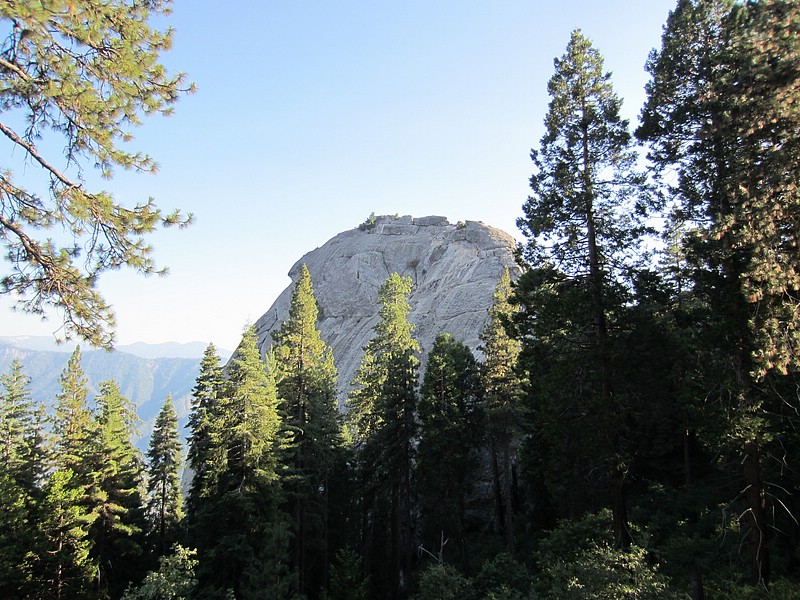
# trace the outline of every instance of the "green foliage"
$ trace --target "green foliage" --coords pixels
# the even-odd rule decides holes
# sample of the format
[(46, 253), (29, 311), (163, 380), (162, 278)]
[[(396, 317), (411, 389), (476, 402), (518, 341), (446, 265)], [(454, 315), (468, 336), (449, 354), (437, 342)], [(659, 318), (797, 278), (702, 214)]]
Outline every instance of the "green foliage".
[(646, 550), (635, 545), (625, 550), (613, 548), (606, 540), (606, 533), (612, 526), (611, 511), (605, 510), (599, 513), (587, 515), (582, 519), (563, 522), (538, 543), (537, 565), (542, 575), (537, 581), (537, 587), (541, 596), (545, 598), (599, 598), (611, 600), (622, 600), (630, 598), (678, 598), (679, 596), (669, 590), (668, 581), (649, 561)]
[(183, 516), (183, 501), (181, 491), (180, 475), (182, 463), (182, 445), (179, 437), (177, 416), (171, 396), (168, 395), (163, 406), (156, 419), (147, 454), (147, 507), (152, 541), (157, 552), (165, 554), (168, 548), (178, 540), (181, 533), (180, 529)]
[(131, 441), (139, 421), (132, 403), (122, 395), (116, 383), (110, 380), (100, 384), (100, 393), (96, 399), (96, 436), (90, 443), (90, 453), (86, 460), (87, 477), (91, 483), (85, 491), (93, 519), (89, 535), (94, 541), (90, 554), (98, 569), (96, 589), (101, 595), (119, 596), (130, 581), (138, 580), (143, 574), (143, 536), (146, 526), (142, 496), (144, 467), (140, 452)]
[(420, 575), (419, 587), (415, 600), (461, 600), (472, 597), (471, 582), (466, 578), (454, 567), (446, 564), (434, 563), (425, 568)]
[(258, 486), (277, 482), (278, 452), (282, 442), (280, 435), (282, 421), (279, 411), (274, 369), (269, 369), (262, 360), (254, 327), (249, 327), (246, 331), (229, 367), (227, 392), (220, 400), (220, 411), (223, 421), (221, 430), (222, 444), (226, 452), (226, 466), (222, 476), (224, 487), (233, 489), (244, 483)]
[(583, 599), (587, 597), (610, 600), (679, 598), (677, 594), (668, 592), (667, 580), (646, 564), (646, 550), (633, 546), (625, 551), (613, 549), (607, 546), (596, 546), (582, 552), (573, 562), (559, 562), (546, 566), (546, 573), (551, 587), (545, 597), (564, 599)]
[(282, 454), (284, 488), (287, 498), (287, 512), (290, 516), (292, 536), (290, 552), (297, 577), (297, 594), (323, 586), (328, 551), (329, 483), (341, 439), (337, 402), (337, 374), (331, 349), (322, 341), (317, 326), (318, 311), (309, 270), (303, 265), (293, 292), (289, 312), (289, 320), (273, 333), (273, 353), (276, 369), (277, 389), (284, 421), (283, 426), (292, 441)]
[(372, 230), (375, 226), (377, 221), (377, 217), (373, 211), (366, 220), (357, 227), (361, 231), (368, 231)]
[(289, 537), (285, 516), (279, 509), (282, 499), (281, 483), (279, 478), (281, 453), (285, 444), (274, 376), (274, 365), (267, 366), (262, 360), (254, 327), (249, 327), (246, 331), (230, 364), (224, 390), (217, 400), (213, 432), (207, 452), (206, 479), (202, 496), (202, 513), (196, 524), (202, 526), (198, 574), (200, 597), (217, 597), (230, 588), (238, 598), (283, 597), (291, 585), (286, 566), (286, 555)]
[(774, 446), (773, 430), (783, 429), (794, 418), (783, 412), (786, 396), (778, 390), (782, 377), (797, 371), (798, 239), (795, 225), (798, 213), (797, 99), (800, 12), (796, 4), (779, 0), (741, 3), (730, 0), (682, 0), (669, 17), (660, 49), (647, 64), (652, 77), (638, 137), (650, 144), (650, 155), (659, 172), (678, 173), (677, 183), (670, 188), (675, 206), (673, 230), (681, 233), (681, 245), (689, 271), (690, 293), (708, 308), (699, 324), (706, 367), (702, 383), (706, 397), (712, 397), (725, 420), (716, 440), (728, 467), (744, 471), (743, 545), (750, 557), (750, 577), (753, 584), (768, 582), (771, 576), (770, 504), (783, 514), (786, 505), (781, 487), (776, 493), (767, 492), (771, 453), (783, 453)]
[(519, 358), (522, 347), (520, 341), (509, 335), (507, 328), (518, 308), (510, 303), (512, 286), (509, 269), (506, 268), (497, 285), (489, 311), (489, 322), (480, 334), (481, 348), (485, 356), (479, 372), (483, 395), (483, 409), (486, 419), (496, 507), (496, 528), (503, 532), (507, 551), (513, 556), (515, 548), (513, 497), (515, 493), (512, 466), (516, 460), (517, 444), (524, 410), (522, 400), (524, 378), (520, 370)]
[[(59, 379), (61, 390), (56, 398), (55, 417), (53, 425), (56, 449), (55, 458), (56, 464), (63, 468), (72, 470), (76, 475), (76, 483), (80, 478), (85, 458), (95, 431), (92, 414), (87, 401), (87, 380), (81, 366), (81, 349), (77, 345)], [(86, 480), (77, 485), (86, 485)]]
[(34, 574), (31, 551), (36, 544), (36, 504), (39, 494), (38, 485), (43, 472), (42, 423), (41, 412), (32, 400), (28, 388), (30, 381), (19, 361), (13, 360), (8, 372), (0, 376), (0, 487), (0, 595), (12, 597), (26, 590), (30, 579)]
[(83, 500), (85, 491), (76, 480), (76, 476), (70, 469), (54, 471), (42, 491), (42, 497), (37, 509), (37, 528), (40, 536), (33, 560), (33, 597), (70, 598), (88, 597), (97, 573), (97, 564), (89, 557), (93, 541), (90, 535), (90, 527), (98, 515), (92, 512)]
[[(372, 576), (371, 584), (377, 588), (372, 594), (392, 594), (405, 593), (402, 588), (409, 585), (413, 549), (411, 513), (412, 508), (411, 481), (416, 430), (418, 352), (419, 344), (413, 336), (413, 327), (408, 320), (410, 308), (407, 298), (412, 288), (412, 279), (393, 273), (379, 289), (380, 312), (373, 337), (368, 344), (353, 383), (354, 389), (349, 396), (347, 420), (357, 447), (358, 472), (361, 482), (363, 509), (369, 522), (372, 555), (377, 561), (366, 568)], [(376, 557), (385, 555), (391, 557), (386, 563)], [(388, 576), (379, 577), (378, 573), (385, 570)]]
[[(3, 193), (0, 226), (11, 269), (0, 281), (0, 292), (19, 295), (18, 307), (24, 311), (43, 315), (47, 307), (54, 307), (63, 313), (65, 336), (78, 336), (98, 346), (110, 347), (113, 342), (114, 314), (95, 286), (99, 273), (128, 266), (144, 274), (158, 272), (144, 237), (161, 225), (186, 225), (190, 220), (176, 211), (165, 215), (150, 198), (129, 208), (115, 202), (110, 192), (90, 189), (82, 170), (93, 165), (104, 178), (112, 178), (114, 168), (154, 173), (158, 166), (150, 156), (124, 148), (131, 138), (129, 127), (140, 124), (142, 115), (169, 114), (180, 95), (193, 89), (185, 83), (184, 74), (169, 75), (158, 59), (172, 44), (172, 30), (160, 32), (148, 23), (169, 12), (170, 0), (141, 3), (92, 0), (51, 3), (4, 3), (0, 9), (0, 21), (8, 35), (0, 46), (3, 121), (0, 127), (11, 153), (20, 152), (29, 163), (41, 168), (41, 179), (28, 188), (28, 178), (19, 178), (7, 169), (0, 177)], [(63, 164), (57, 164), (58, 152), (49, 157), (39, 152), (41, 137), (56, 140), (59, 133), (63, 142)], [(53, 228), (66, 233), (66, 243), (61, 248), (45, 233)], [(25, 123), (23, 131), (16, 129), (14, 123)]]
[(31, 397), (28, 388), (31, 379), (24, 373), (22, 365), (18, 360), (13, 360), (8, 372), (0, 377), (2, 388), (0, 399), (0, 464), (1, 471), (24, 489), (31, 493), (40, 473), (43, 459), (42, 444), (42, 417)]
[(176, 544), (173, 548), (171, 554), (161, 556), (159, 560), (159, 567), (158, 571), (148, 573), (140, 585), (134, 588), (130, 586), (123, 595), (121, 600), (189, 600), (197, 584), (194, 574), (198, 562), (196, 558), (196, 551), (188, 549)]
[(763, 585), (755, 586), (743, 586), (736, 582), (711, 583), (708, 590), (710, 598), (724, 598), (728, 600), (800, 600), (800, 585), (795, 581), (781, 579), (771, 583), (768, 587)]
[(527, 594), (530, 587), (531, 578), (525, 566), (513, 558), (509, 553), (501, 552), (491, 559), (485, 562), (474, 579), (473, 584), (476, 597), (481, 598), (511, 599), (522, 598)]
[(530, 152), (536, 169), (530, 181), (533, 194), (523, 206), (524, 216), (517, 221), (527, 239), (523, 254), (527, 263), (535, 267), (558, 267), (572, 277), (580, 277), (599, 267), (605, 273), (624, 266), (612, 255), (620, 256), (643, 231), (640, 222), (646, 210), (648, 197), (644, 186), (645, 176), (635, 170), (636, 158), (626, 120), (619, 115), (621, 101), (613, 91), (609, 73), (604, 72), (603, 58), (579, 29), (572, 32), (564, 55), (555, 60), (555, 73), (547, 84), (551, 99), (545, 121), (546, 132), (541, 140), (539, 149)]
[(202, 503), (214, 482), (213, 476), (222, 468), (217, 466), (223, 459), (223, 451), (218, 442), (219, 429), (222, 421), (219, 412), (219, 400), (223, 390), (224, 380), (219, 362), (219, 357), (213, 344), (209, 344), (200, 363), (199, 373), (192, 392), (191, 407), (188, 423), (189, 430), (187, 463), (192, 475), (186, 502), (187, 504), (189, 533), (193, 544), (202, 552), (204, 544), (201, 540), (205, 527), (200, 521), (203, 514)]
[(391, 363), (407, 352), (413, 364), (413, 352), (419, 351), (419, 345), (412, 336), (413, 328), (406, 317), (411, 310), (407, 300), (413, 285), (410, 278), (403, 278), (394, 272), (379, 290), (379, 300), (381, 307), (379, 313), (379, 321), (374, 328), (375, 334), (366, 347), (364, 356), (353, 382), (354, 389), (348, 398), (348, 423), (356, 442), (360, 443), (367, 439), (382, 423), (382, 417), (379, 413), (378, 401), (389, 374)]
[[(558, 382), (555, 390), (542, 390), (552, 415), (574, 410), (586, 418), (587, 426), (597, 433), (586, 464), (576, 461), (578, 468), (601, 473), (611, 490), (616, 544), (622, 548), (629, 544), (625, 486), (627, 457), (622, 442), (626, 409), (616, 391), (618, 384), (613, 362), (618, 333), (616, 319), (629, 304), (635, 273), (642, 267), (641, 239), (648, 230), (644, 222), (657, 204), (643, 172), (637, 171), (637, 157), (627, 123), (620, 115), (621, 101), (612, 88), (610, 73), (605, 72), (602, 56), (579, 30), (574, 30), (563, 56), (555, 60), (555, 72), (547, 85), (551, 99), (545, 121), (546, 132), (538, 149), (531, 152), (536, 170), (530, 180), (532, 193), (523, 207), (524, 217), (517, 222), (527, 239), (521, 256), (531, 267), (525, 287), (529, 293), (516, 296), (526, 312), (521, 335), (532, 348), (527, 354), (548, 355), (551, 342), (559, 345), (551, 351), (562, 353), (568, 345), (575, 354), (571, 376), (559, 365), (549, 374), (584, 380), (570, 386)], [(538, 425), (550, 443), (563, 444), (552, 428), (559, 425), (540, 411)], [(543, 324), (549, 330), (543, 338), (532, 333)], [(554, 302), (537, 303), (535, 296), (542, 296)], [(554, 454), (569, 455), (555, 446)]]
[[(482, 433), (479, 409), (480, 387), (478, 376), (478, 364), (469, 348), (446, 333), (438, 335), (429, 356), (420, 394), (419, 411), (420, 426), (416, 468), (416, 492), (420, 497), (420, 508), (422, 524), (422, 546), (430, 552), (439, 550), (464, 568), (469, 564), (466, 543), (466, 505), (473, 492), (472, 483), (478, 471), (478, 447)], [(448, 541), (442, 548), (443, 538)]]
[(342, 548), (336, 554), (331, 566), (330, 585), (330, 590), (327, 596), (328, 600), (368, 600), (368, 579), (364, 578), (358, 554), (350, 548)]

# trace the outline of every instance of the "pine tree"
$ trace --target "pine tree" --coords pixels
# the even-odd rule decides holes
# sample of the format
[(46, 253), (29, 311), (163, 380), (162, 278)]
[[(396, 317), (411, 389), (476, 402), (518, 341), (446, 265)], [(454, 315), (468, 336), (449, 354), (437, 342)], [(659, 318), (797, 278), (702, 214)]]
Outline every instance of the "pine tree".
[(289, 320), (273, 333), (277, 386), (285, 428), (292, 437), (292, 444), (282, 457), (287, 469), (284, 478), (293, 535), (291, 545), (292, 567), (297, 575), (296, 594), (313, 594), (326, 585), (329, 541), (327, 532), (329, 480), (336, 451), (341, 442), (336, 396), (336, 370), (331, 349), (322, 340), (316, 326), (318, 311), (308, 268), (303, 264), (293, 292), (289, 312)]
[(13, 360), (8, 372), (0, 377), (2, 388), (0, 395), (0, 595), (11, 598), (24, 596), (34, 574), (30, 551), (38, 542), (36, 534), (36, 506), (40, 496), (40, 485), (45, 472), (43, 441), (43, 413), (31, 399), (28, 387), (30, 380), (19, 361)]
[(472, 491), (473, 481), (477, 473), (481, 423), (479, 415), (480, 387), (477, 361), (468, 347), (457, 341), (450, 333), (438, 334), (430, 353), (421, 387), (419, 407), (419, 437), (415, 475), (417, 493), (421, 499), (420, 506), (422, 525), (422, 546), (431, 553), (443, 552), (440, 559), (448, 563), (455, 563), (468, 572), (470, 565), (466, 523), (467, 499)]
[[(130, 127), (139, 124), (144, 114), (169, 114), (178, 98), (192, 88), (186, 85), (182, 74), (170, 75), (158, 61), (172, 44), (172, 30), (158, 31), (149, 23), (169, 12), (169, 0), (143, 2), (82, 0), (75, 2), (41, 3), (17, 2), (0, 5), (0, 22), (6, 34), (0, 44), (0, 83), (4, 92), (2, 132), (10, 156), (18, 152), (27, 164), (37, 166), (20, 177), (6, 169), (2, 176), (2, 212), (0, 220), (4, 252), (13, 266), (0, 282), (0, 293), (13, 293), (21, 310), (41, 315), (50, 306), (62, 312), (66, 337), (77, 335), (92, 343), (109, 347), (113, 341), (114, 315), (96, 288), (99, 273), (126, 265), (144, 274), (158, 272), (143, 236), (161, 225), (184, 225), (189, 222), (178, 213), (164, 214), (151, 199), (129, 208), (117, 203), (108, 192), (94, 189), (82, 169), (94, 166), (104, 178), (112, 177), (114, 168), (154, 173), (158, 166), (150, 156), (129, 149)], [(57, 246), (47, 231), (60, 230), (63, 247)], [(55, 148), (63, 141), (62, 153)], [(37, 189), (47, 190), (45, 197)]]
[(206, 534), (210, 529), (206, 520), (215, 518), (204, 509), (208, 507), (206, 501), (214, 484), (212, 475), (223, 469), (217, 466), (224, 461), (220, 440), (221, 417), (219, 411), (219, 401), (223, 392), (224, 380), (219, 357), (213, 344), (209, 344), (201, 361), (199, 374), (192, 392), (191, 409), (188, 421), (189, 432), (187, 462), (191, 477), (186, 503), (187, 507), (187, 526), (190, 542), (201, 554), (212, 542)]
[(521, 400), (524, 380), (519, 371), (520, 342), (509, 335), (506, 329), (516, 309), (509, 303), (512, 287), (509, 269), (505, 268), (497, 285), (489, 311), (489, 320), (480, 337), (485, 358), (480, 370), (494, 487), (497, 529), (503, 533), (507, 553), (513, 557), (515, 550), (514, 513), (513, 498), (517, 447), (523, 410)]
[(34, 592), (32, 597), (60, 599), (91, 597), (92, 584), (97, 574), (97, 567), (90, 557), (92, 542), (89, 536), (89, 528), (98, 515), (90, 513), (84, 501), (84, 489), (74, 481), (76, 475), (68, 468), (54, 471), (50, 476), (42, 492), (42, 498), (37, 511), (37, 529), (41, 536), (40, 545), (36, 549), (33, 565)]
[(182, 446), (179, 438), (177, 417), (171, 396), (168, 395), (163, 406), (156, 419), (147, 454), (147, 505), (151, 535), (154, 541), (155, 551), (163, 557), (173, 545), (179, 541), (183, 511), (180, 481), (180, 473), (182, 461)]
[[(590, 323), (573, 323), (571, 335), (589, 350), (584, 356), (585, 366), (593, 375), (592, 390), (583, 390), (581, 402), (604, 433), (603, 448), (598, 449), (612, 492), (615, 544), (623, 549), (630, 544), (625, 494), (625, 459), (621, 451), (621, 424), (624, 410), (615, 392), (613, 371), (614, 313), (626, 304), (636, 261), (635, 250), (645, 230), (642, 223), (653, 203), (643, 175), (635, 169), (636, 157), (627, 123), (620, 115), (621, 102), (614, 92), (600, 54), (578, 29), (572, 35), (564, 55), (555, 61), (555, 73), (547, 85), (551, 98), (539, 151), (531, 151), (536, 170), (531, 179), (532, 195), (524, 205), (524, 217), (517, 221), (527, 239), (523, 256), (535, 272), (527, 277), (549, 287), (568, 286), (586, 297), (581, 299), (591, 318)], [(526, 306), (526, 310), (536, 312), (537, 306)]]
[(146, 527), (142, 494), (144, 468), (140, 452), (133, 444), (131, 439), (136, 430), (138, 420), (132, 403), (122, 395), (116, 382), (109, 380), (100, 384), (100, 392), (96, 399), (97, 411), (95, 416), (97, 435), (92, 444), (92, 454), (88, 459), (92, 483), (88, 490), (88, 499), (94, 518), (90, 531), (93, 544), (90, 555), (97, 566), (96, 591), (103, 597), (118, 598), (130, 581), (137, 581), (143, 574), (143, 534)]
[(201, 597), (217, 597), (231, 590), (239, 598), (284, 597), (291, 583), (286, 569), (288, 536), (286, 519), (280, 510), (282, 495), (280, 476), (281, 452), (285, 443), (274, 378), (274, 365), (271, 369), (262, 361), (254, 327), (249, 327), (246, 332), (229, 366), (225, 393), (218, 398), (218, 417), (221, 421), (218, 432), (212, 440), (212, 454), (220, 458), (210, 463), (209, 484), (202, 501), (208, 514), (215, 516), (204, 523), (209, 529), (205, 534), (211, 543), (199, 553), (198, 581)]
[(80, 477), (90, 442), (94, 437), (93, 415), (87, 401), (87, 380), (81, 366), (81, 354), (80, 347), (76, 347), (59, 379), (61, 390), (56, 398), (55, 415), (53, 430), (55, 437), (55, 461), (57, 468), (72, 470), (75, 476), (69, 480), (78, 487), (87, 485)]
[[(411, 513), (411, 478), (416, 430), (417, 381), (419, 344), (413, 336), (413, 327), (408, 320), (410, 309), (407, 298), (412, 288), (412, 280), (393, 273), (379, 289), (380, 310), (378, 323), (374, 327), (375, 334), (365, 348), (364, 357), (353, 382), (355, 389), (350, 393), (348, 419), (358, 451), (364, 507), (364, 531), (366, 552), (371, 555), (373, 564), (367, 566), (373, 573), (371, 583), (380, 588), (384, 578), (378, 576), (384, 569), (389, 573), (385, 592), (394, 597), (404, 594), (410, 584), (413, 549)], [(389, 538), (389, 548), (381, 547), (380, 540)]]
[(795, 3), (784, 0), (767, 0), (749, 4), (734, 39), (733, 52), (737, 77), (724, 87), (734, 108), (722, 126), (724, 136), (738, 140), (737, 171), (738, 187), (731, 190), (736, 207), (733, 214), (725, 215), (715, 236), (720, 239), (731, 238), (733, 251), (747, 252), (748, 260), (742, 274), (742, 292), (751, 308), (756, 378), (762, 379), (769, 373), (784, 374), (800, 370), (800, 237), (796, 225), (800, 210), (800, 145), (797, 134), (800, 120), (797, 104), (800, 100), (800, 9)]
[(0, 417), (0, 466), (5, 474), (22, 487), (31, 491), (37, 486), (44, 471), (42, 440), (42, 416), (35, 403), (31, 398), (29, 390), (30, 378), (24, 373), (23, 366), (18, 360), (13, 360), (8, 373), (0, 377), (0, 383), (3, 387), (2, 400), (2, 413)]
[[(692, 293), (709, 308), (702, 324), (708, 365), (714, 369), (704, 383), (728, 417), (729, 429), (713, 441), (732, 467), (743, 464), (747, 507), (742, 513), (750, 556), (750, 577), (753, 585), (770, 581), (770, 531), (767, 502), (775, 495), (767, 493), (765, 456), (769, 456), (773, 430), (781, 428), (783, 400), (779, 392), (781, 375), (797, 371), (797, 327), (799, 298), (796, 219), (799, 211), (797, 187), (798, 66), (800, 12), (795, 3), (776, 0), (742, 3), (729, 0), (681, 0), (667, 22), (660, 50), (652, 55), (647, 66), (652, 76), (638, 137), (650, 143), (650, 156), (659, 171), (677, 169), (678, 181), (670, 188), (676, 205), (675, 220), (683, 234), (682, 244), (692, 271)], [(784, 501), (775, 501), (776, 514), (783, 514)]]
[(38, 561), (35, 567), (38, 577), (40, 595), (58, 598), (69, 598), (89, 594), (97, 575), (97, 565), (90, 555), (92, 541), (89, 536), (90, 528), (98, 514), (89, 499), (91, 488), (96, 481), (92, 466), (95, 461), (95, 445), (98, 434), (98, 427), (87, 401), (87, 381), (81, 366), (81, 348), (76, 347), (59, 379), (61, 390), (57, 396), (53, 424), (53, 448), (52, 465), (54, 469), (44, 489), (38, 519), (42, 540), (42, 547), (37, 553)]

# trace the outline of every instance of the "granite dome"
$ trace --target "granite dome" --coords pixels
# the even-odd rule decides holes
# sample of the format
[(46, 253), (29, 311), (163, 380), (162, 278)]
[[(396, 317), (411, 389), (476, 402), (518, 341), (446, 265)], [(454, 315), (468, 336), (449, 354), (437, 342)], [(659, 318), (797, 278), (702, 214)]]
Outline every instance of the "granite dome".
[(332, 348), (339, 373), (339, 389), (346, 392), (363, 356), (363, 349), (372, 336), (378, 313), (378, 289), (392, 272), (413, 278), (414, 286), (410, 299), (411, 311), (408, 319), (416, 326), (415, 334), (422, 348), (422, 365), (437, 335), (446, 331), (478, 353), (479, 336), (487, 321), (487, 314), (497, 282), (506, 266), (517, 270), (513, 255), (516, 243), (509, 234), (479, 222), (469, 221), (450, 224), (445, 217), (430, 216), (421, 218), (380, 216), (372, 218), (358, 228), (341, 233), (297, 261), (288, 274), (294, 281), (280, 295), (269, 309), (255, 324), (261, 351), (266, 352), (272, 342), (271, 333), (287, 319), (292, 291), (301, 266), (305, 263), (311, 275), (319, 310), (318, 326), (322, 337)]

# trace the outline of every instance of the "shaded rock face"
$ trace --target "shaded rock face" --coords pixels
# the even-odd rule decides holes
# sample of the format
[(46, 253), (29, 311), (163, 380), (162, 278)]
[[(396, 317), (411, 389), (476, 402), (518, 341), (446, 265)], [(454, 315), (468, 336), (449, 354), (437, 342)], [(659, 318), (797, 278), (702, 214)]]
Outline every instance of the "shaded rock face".
[[(393, 272), (413, 278), (414, 286), (409, 302), (412, 308), (409, 317), (422, 350), (422, 365), (437, 335), (442, 332), (448, 332), (472, 349), (479, 358), (479, 336), (486, 324), (494, 290), (506, 265), (515, 273), (517, 269), (513, 256), (516, 241), (505, 232), (474, 221), (452, 225), (443, 217), (385, 217), (376, 217), (358, 228), (339, 234), (320, 247), (303, 256), (292, 268), (289, 275), (295, 283), (301, 266), (305, 263), (311, 275), (319, 311), (318, 326), (323, 340), (331, 346), (339, 373), (340, 404), (344, 399), (363, 356), (363, 349), (372, 337), (379, 310), (378, 289)], [(293, 282), (255, 324), (262, 353), (266, 353), (272, 342), (271, 332), (279, 327), (288, 318)]]

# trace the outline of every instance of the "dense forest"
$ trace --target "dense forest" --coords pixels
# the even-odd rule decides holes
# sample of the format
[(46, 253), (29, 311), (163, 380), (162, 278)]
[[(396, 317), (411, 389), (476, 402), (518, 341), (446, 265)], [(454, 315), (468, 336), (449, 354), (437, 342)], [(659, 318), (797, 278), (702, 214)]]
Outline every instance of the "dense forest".
[(0, 598), (23, 599), (307, 598), (311, 599), (736, 598), (800, 598), (800, 6), (791, 0), (679, 0), (665, 24), (661, 47), (648, 58), (647, 99), (635, 130), (620, 115), (620, 102), (599, 53), (578, 29), (555, 64), (544, 136), (532, 153), (531, 194), (521, 209), (520, 278), (501, 272), (478, 356), (447, 332), (440, 332), (422, 372), (407, 300), (413, 282), (394, 273), (379, 289), (379, 317), (342, 413), (337, 410), (337, 374), (331, 350), (320, 337), (311, 276), (302, 268), (287, 317), (264, 356), (250, 327), (227, 366), (209, 345), (194, 390), (185, 449), (171, 398), (166, 398), (144, 457), (131, 442), (138, 424), (134, 408), (111, 379), (89, 400), (78, 349), (64, 370), (57, 399), (33, 399), (19, 362), (0, 381)]

